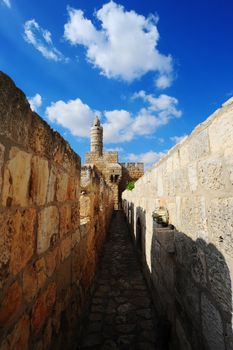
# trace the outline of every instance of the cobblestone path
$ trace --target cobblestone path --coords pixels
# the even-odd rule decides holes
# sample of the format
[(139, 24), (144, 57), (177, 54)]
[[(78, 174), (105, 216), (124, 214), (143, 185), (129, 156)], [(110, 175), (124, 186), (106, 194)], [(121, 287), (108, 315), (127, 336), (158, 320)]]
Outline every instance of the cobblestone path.
[(79, 349), (107, 349), (111, 350), (126, 349), (160, 350), (161, 348), (158, 343), (158, 326), (155, 317), (155, 313), (153, 309), (151, 298), (141, 271), (140, 267), (123, 214), (121, 211), (116, 211), (113, 216), (103, 254), (100, 264), (100, 269), (97, 277), (94, 294), (91, 303), (87, 322)]

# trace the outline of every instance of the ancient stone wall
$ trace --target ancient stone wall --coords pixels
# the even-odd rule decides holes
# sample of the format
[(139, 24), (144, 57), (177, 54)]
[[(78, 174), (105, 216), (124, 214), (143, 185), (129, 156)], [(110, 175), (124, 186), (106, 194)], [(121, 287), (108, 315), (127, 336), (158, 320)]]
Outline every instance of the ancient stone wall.
[[(72, 347), (73, 335), (77, 335), (78, 323), (87, 302), (99, 250), (104, 237), (112, 206), (111, 191), (107, 189), (102, 179), (98, 178), (93, 186), (95, 193), (90, 195), (89, 216), (89, 230), (84, 229), (83, 221), (80, 226), (80, 214), (82, 221), (86, 209), (82, 194), (80, 198), (80, 159), (59, 134), (53, 131), (36, 113), (32, 113), (24, 94), (16, 88), (12, 80), (0, 72), (0, 349), (40, 349)], [(80, 203), (83, 207), (80, 213)]]
[[(171, 333), (171, 342), (174, 349), (185, 349), (229, 350), (233, 348), (232, 333), (232, 290), (233, 268), (233, 101), (231, 100), (195, 129), (192, 134), (169, 151), (167, 155), (141, 178), (136, 183), (134, 191), (124, 191), (123, 196), (123, 205), (139, 252), (144, 265), (146, 274), (152, 290), (155, 303), (167, 326), (166, 331)], [(170, 226), (165, 227), (152, 218), (152, 212), (161, 207), (168, 209)]]
[(94, 152), (86, 152), (85, 156), (86, 160), (86, 164), (91, 164), (97, 161), (99, 161), (105, 163), (117, 163), (118, 161), (118, 152), (103, 152), (103, 155), (100, 156), (98, 153)]
[(104, 152), (103, 154), (103, 158), (105, 162), (114, 163), (118, 163), (118, 152), (112, 151), (108, 151), (110, 152)]
[(114, 199), (114, 209), (119, 209), (119, 184), (121, 177), (122, 173), (122, 169), (119, 163), (117, 163), (118, 157), (118, 153), (116, 152), (104, 152), (103, 156), (97, 156), (99, 155), (93, 152), (87, 152), (86, 155), (86, 164), (88, 165), (95, 164), (96, 171), (97, 169), (102, 174), (107, 184), (111, 189), (113, 193)]
[(119, 187), (120, 187), (120, 192), (123, 192), (125, 189), (129, 181), (136, 181), (141, 177), (143, 176), (144, 172), (144, 163), (120, 163), (120, 164), (122, 167), (122, 175)]
[[(85, 265), (84, 274), (87, 286), (91, 286), (95, 273), (99, 255), (106, 236), (108, 225), (112, 214), (114, 201), (113, 193), (109, 186), (106, 183), (98, 171), (95, 166), (83, 166), (81, 172), (81, 185), (80, 208), (80, 223), (82, 242), (85, 246), (86, 258), (81, 262)], [(77, 260), (81, 258), (77, 256)]]

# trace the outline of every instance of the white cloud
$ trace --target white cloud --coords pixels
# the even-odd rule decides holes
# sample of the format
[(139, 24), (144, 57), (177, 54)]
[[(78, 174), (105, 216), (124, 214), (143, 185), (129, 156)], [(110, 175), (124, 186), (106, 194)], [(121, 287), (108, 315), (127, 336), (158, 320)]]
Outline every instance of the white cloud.
[(120, 78), (129, 82), (140, 77), (149, 71), (153, 71), (157, 72), (161, 75), (169, 75), (172, 70), (172, 60), (171, 56), (167, 56), (160, 53), (157, 47), (159, 39), (159, 35), (157, 27), (158, 18), (152, 15), (145, 17), (136, 13), (135, 11), (126, 11), (123, 6), (117, 4), (113, 1), (102, 6), (95, 14), (96, 17), (102, 27), (98, 30), (91, 20), (85, 18), (82, 10), (72, 8), (68, 7), (68, 12), (69, 18), (64, 28), (64, 37), (73, 45), (81, 45), (85, 46), (87, 60), (100, 69), (102, 73), (109, 78)]
[(41, 95), (37, 93), (36, 95), (28, 99), (28, 101), (32, 110), (35, 111), (39, 110), (38, 109), (42, 104), (42, 99)]
[[(102, 123), (104, 131), (103, 134), (105, 143), (118, 143), (131, 141), (138, 136), (146, 136), (153, 135), (157, 128), (168, 123), (171, 118), (177, 118), (181, 116), (181, 112), (176, 107), (178, 100), (168, 95), (160, 95), (159, 97), (155, 97), (152, 95), (148, 95), (143, 91), (134, 94), (134, 98), (140, 98), (147, 106), (140, 109), (139, 112), (134, 115), (125, 110), (121, 110), (105, 111), (101, 114), (105, 117)], [(89, 137), (90, 127), (96, 112), (78, 98), (67, 102), (62, 101), (58, 101), (54, 103), (46, 109), (46, 113), (50, 121), (58, 123), (69, 130), (74, 135), (82, 137)]]
[(9, 8), (11, 8), (11, 4), (10, 0), (2, 0), (5, 5)]
[(159, 95), (159, 97), (155, 97), (151, 94), (146, 94), (145, 91), (141, 90), (133, 95), (133, 99), (140, 98), (144, 101), (149, 104), (148, 109), (149, 111), (154, 112), (162, 111), (166, 111), (170, 114), (175, 115), (173, 116), (179, 117), (181, 116), (181, 112), (176, 109), (177, 104), (178, 106), (178, 100), (175, 98), (168, 95), (164, 94)]
[(158, 89), (165, 89), (171, 86), (172, 82), (172, 77), (168, 75), (162, 75), (155, 80), (155, 84)]
[(134, 135), (133, 131), (131, 126), (133, 122), (133, 119), (131, 115), (128, 111), (122, 110), (115, 110), (113, 111), (108, 111), (104, 113), (106, 120), (103, 124), (104, 131), (103, 136), (104, 134), (104, 142), (109, 143), (116, 143), (128, 141), (132, 140)]
[(47, 107), (45, 112), (48, 118), (51, 122), (56, 123), (69, 130), (74, 136), (83, 137), (89, 137), (90, 133), (90, 128), (92, 124), (93, 120), (95, 116), (95, 111), (91, 110), (89, 106), (85, 104), (78, 98), (67, 102), (61, 101), (61, 100), (51, 104), (51, 106)]
[(125, 159), (130, 162), (143, 162), (144, 164), (145, 169), (147, 169), (160, 160), (166, 153), (164, 152), (159, 152), (149, 151), (145, 153), (137, 154), (131, 153), (127, 155), (127, 156)]
[(184, 136), (176, 136), (170, 137), (170, 140), (175, 144), (179, 143), (187, 137), (187, 135), (182, 135)]
[(104, 142), (115, 143), (130, 141), (137, 136), (141, 136), (152, 135), (160, 126), (168, 124), (172, 118), (178, 118), (182, 115), (181, 111), (177, 109), (178, 100), (176, 98), (163, 94), (158, 97), (154, 97), (153, 95), (147, 95), (144, 90), (134, 94), (132, 98), (141, 98), (147, 106), (140, 109), (138, 113), (134, 116), (127, 111), (123, 110), (116, 110), (104, 113), (107, 121), (103, 124), (104, 130)]
[(25, 41), (31, 44), (47, 59), (55, 61), (67, 61), (67, 60), (60, 51), (55, 48), (52, 41), (51, 34), (48, 30), (41, 28), (34, 18), (25, 22), (24, 27), (24, 37)]

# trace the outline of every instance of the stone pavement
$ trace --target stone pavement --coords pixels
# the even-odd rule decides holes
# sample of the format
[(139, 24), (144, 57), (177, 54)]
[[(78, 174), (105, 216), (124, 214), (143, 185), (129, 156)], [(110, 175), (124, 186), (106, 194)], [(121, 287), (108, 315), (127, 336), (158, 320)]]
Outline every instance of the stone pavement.
[(106, 349), (112, 350), (125, 349), (129, 350), (133, 349), (154, 350), (162, 349), (159, 344), (158, 333), (158, 325), (148, 289), (141, 271), (140, 265), (125, 221), (123, 212), (119, 211), (115, 211), (112, 219), (98, 273), (94, 292), (80, 345), (78, 349)]

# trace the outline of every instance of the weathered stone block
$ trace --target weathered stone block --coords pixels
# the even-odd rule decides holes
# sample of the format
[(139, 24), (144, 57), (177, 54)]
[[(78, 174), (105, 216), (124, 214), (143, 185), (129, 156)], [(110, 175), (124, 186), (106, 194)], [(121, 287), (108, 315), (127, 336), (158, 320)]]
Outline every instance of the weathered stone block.
[[(205, 243), (201, 241), (200, 244), (199, 244), (195, 242), (195, 248), (196, 248), (193, 252), (192, 256), (191, 269), (191, 273), (192, 277), (196, 283), (203, 287), (207, 284), (207, 268), (205, 252)], [(203, 247), (199, 246), (203, 244)]]
[(230, 311), (232, 307), (231, 286), (231, 279), (229, 270), (224, 258), (220, 252), (216, 248), (213, 244), (209, 244), (208, 249), (206, 253), (206, 257), (208, 272), (208, 276), (210, 288), (211, 293), (219, 307), (226, 312)]
[(26, 145), (28, 141), (28, 131), (30, 127), (30, 107), (28, 102), (23, 92), (19, 90), (11, 79), (2, 72), (0, 72), (0, 134), (4, 135), (9, 138), (15, 142)]
[(223, 327), (221, 317), (219, 312), (215, 307), (210, 301), (204, 293), (202, 293), (201, 300), (202, 325), (203, 329), (203, 334), (207, 344), (208, 348), (212, 350), (224, 350), (225, 348), (223, 334)]
[(10, 154), (10, 160), (6, 163), (4, 171), (4, 176), (2, 196), (2, 200), (3, 204), (8, 206), (13, 205), (28, 206), (29, 184), (31, 169), (31, 156), (30, 154), (20, 150), (16, 147), (12, 147)]
[(224, 175), (222, 161), (222, 160), (217, 158), (215, 159), (210, 159), (203, 161), (198, 162), (198, 178), (200, 186), (201, 186), (206, 189), (213, 190), (219, 190), (224, 189), (225, 185)]
[(72, 243), (72, 248), (73, 250), (74, 246), (80, 242), (81, 236), (80, 230), (79, 229), (77, 230), (73, 233), (72, 233), (71, 237)]
[(221, 198), (212, 200), (210, 205), (209, 216), (208, 220), (213, 242), (218, 246), (221, 246), (226, 252), (228, 254), (233, 258), (233, 197), (228, 198)]
[(68, 257), (70, 255), (72, 247), (72, 238), (73, 237), (69, 236), (68, 237), (62, 240), (60, 245), (61, 253), (61, 259), (62, 261)]
[(50, 346), (52, 335), (52, 320), (51, 318), (47, 321), (46, 326), (44, 331), (43, 340), (43, 349), (48, 349), (52, 348)]
[(191, 163), (188, 167), (188, 174), (189, 186), (191, 190), (192, 192), (193, 190), (193, 192), (197, 190), (198, 184), (198, 179), (197, 172), (196, 163), (192, 164)]
[(73, 177), (69, 177), (68, 179), (67, 192), (67, 196), (69, 200), (75, 200), (76, 198), (76, 193), (77, 187), (76, 182), (77, 182), (75, 178)]
[(37, 333), (40, 329), (47, 317), (51, 314), (56, 298), (56, 284), (52, 282), (49, 285), (45, 292), (42, 293), (35, 304), (33, 308), (32, 313), (31, 323), (33, 332)]
[(181, 218), (180, 226), (180, 230), (188, 236), (192, 237), (192, 239), (202, 238), (208, 242), (207, 218), (206, 205), (204, 196), (192, 196), (188, 197), (184, 197), (181, 199), (180, 214), (180, 220)]
[(38, 225), (37, 246), (37, 253), (40, 254), (47, 250), (48, 248), (56, 242), (58, 238), (59, 226), (59, 213), (57, 207), (53, 206), (52, 206), (45, 208), (40, 211), (38, 217)]
[(13, 274), (14, 275), (18, 273), (25, 266), (32, 256), (34, 251), (35, 233), (35, 228), (36, 214), (35, 209), (31, 208), (20, 212), (18, 210), (14, 218), (15, 234), (12, 242), (11, 253), (11, 258), (10, 269)]
[(176, 194), (180, 193), (184, 193), (185, 192), (189, 189), (188, 184), (189, 186), (188, 181), (187, 169), (182, 169), (175, 171), (175, 192)]
[(55, 197), (56, 185), (56, 167), (52, 165), (51, 166), (49, 176), (48, 186), (47, 197), (47, 202), (53, 202)]
[(37, 275), (35, 270), (33, 266), (30, 266), (24, 271), (23, 276), (23, 291), (24, 297), (27, 302), (31, 302), (37, 293), (38, 289), (37, 279)]
[(5, 296), (0, 306), (0, 326), (2, 327), (6, 325), (6, 324), (14, 314), (18, 311), (21, 306), (22, 302), (22, 290), (20, 286), (17, 282), (16, 282), (11, 285), (7, 291)]
[(30, 324), (28, 316), (25, 314), (19, 321), (16, 325), (13, 331), (7, 337), (5, 341), (5, 347), (2, 348), (0, 344), (0, 349), (8, 350), (15, 349), (19, 350), (22, 349), (26, 350), (29, 349), (28, 344), (30, 329)]
[(31, 180), (30, 185), (31, 183), (30, 190), (30, 195), (32, 199), (33, 203), (37, 204), (38, 205), (44, 205), (46, 201), (47, 190), (48, 186), (49, 171), (48, 166), (48, 161), (37, 156), (34, 156), (32, 159)]
[(53, 151), (54, 135), (51, 130), (47, 123), (40, 118), (36, 113), (32, 113), (32, 123), (30, 131), (29, 140), (29, 144), (31, 149), (37, 154), (42, 156), (46, 156), (48, 158), (53, 157)]
[(220, 115), (217, 117), (215, 119), (212, 123), (209, 128), (209, 135), (211, 152), (215, 154), (220, 153), (227, 155), (228, 154), (232, 154), (233, 142), (233, 111), (232, 109), (224, 113), (224, 115)]
[(34, 248), (35, 235), (34, 228), (35, 224), (36, 214), (34, 209), (27, 209), (22, 212), (18, 211), (14, 212), (8, 211), (4, 213), (0, 214), (0, 225), (1, 229), (0, 242), (0, 274), (2, 278), (1, 281), (2, 283), (4, 279), (10, 273), (14, 275), (21, 271), (22, 268), (26, 266), (33, 254)]
[(62, 238), (67, 235), (70, 231), (72, 227), (71, 212), (71, 206), (68, 204), (63, 206), (59, 208), (60, 216), (60, 237)]
[(210, 150), (209, 143), (208, 130), (206, 129), (202, 131), (197, 135), (193, 136), (190, 140), (188, 145), (189, 151), (189, 160), (192, 161), (197, 160), (209, 154)]
[(185, 312), (186, 317), (186, 321), (199, 327), (200, 321), (200, 301), (199, 303), (200, 295), (200, 291), (189, 276), (188, 269), (183, 268), (177, 268), (175, 272), (176, 274), (176, 298), (182, 306), (182, 308)]
[(169, 253), (173, 253), (174, 251), (174, 233), (175, 231), (168, 228), (158, 228), (154, 227), (153, 232), (154, 230), (154, 234), (157, 240), (161, 245), (166, 252)]
[(161, 196), (163, 196), (164, 192), (163, 177), (162, 173), (160, 172), (162, 171), (158, 172), (157, 179), (157, 189), (159, 198)]
[(180, 153), (177, 149), (173, 154), (172, 152), (171, 158), (172, 156), (173, 171), (176, 170), (180, 169)]
[(76, 202), (72, 204), (71, 217), (72, 227), (72, 231), (74, 231), (79, 230), (80, 222), (80, 207), (79, 202)]
[(181, 145), (179, 150), (180, 156), (180, 163), (181, 167), (185, 167), (189, 162), (189, 148), (187, 143), (186, 142), (183, 146), (183, 144)]
[(68, 199), (67, 195), (68, 181), (68, 175), (65, 173), (61, 173), (60, 171), (57, 175), (56, 190), (56, 199), (59, 201), (64, 201)]
[(231, 156), (225, 158), (225, 160), (226, 168), (228, 173), (229, 179), (230, 184), (233, 186), (233, 158), (232, 156), (230, 157)]
[(80, 217), (83, 218), (87, 217), (91, 215), (91, 200), (90, 196), (85, 195), (81, 195), (80, 198)]
[(44, 258), (40, 258), (34, 263), (34, 267), (37, 275), (37, 281), (38, 289), (42, 289), (47, 279), (47, 273), (45, 264), (45, 260)]
[(48, 251), (45, 257), (46, 269), (46, 274), (50, 277), (51, 277), (57, 267), (59, 266), (61, 258), (60, 253), (60, 251), (58, 247), (55, 247), (52, 251)]
[(0, 195), (1, 197), (2, 185), (2, 168), (4, 161), (4, 154), (5, 148), (1, 143), (0, 146)]

